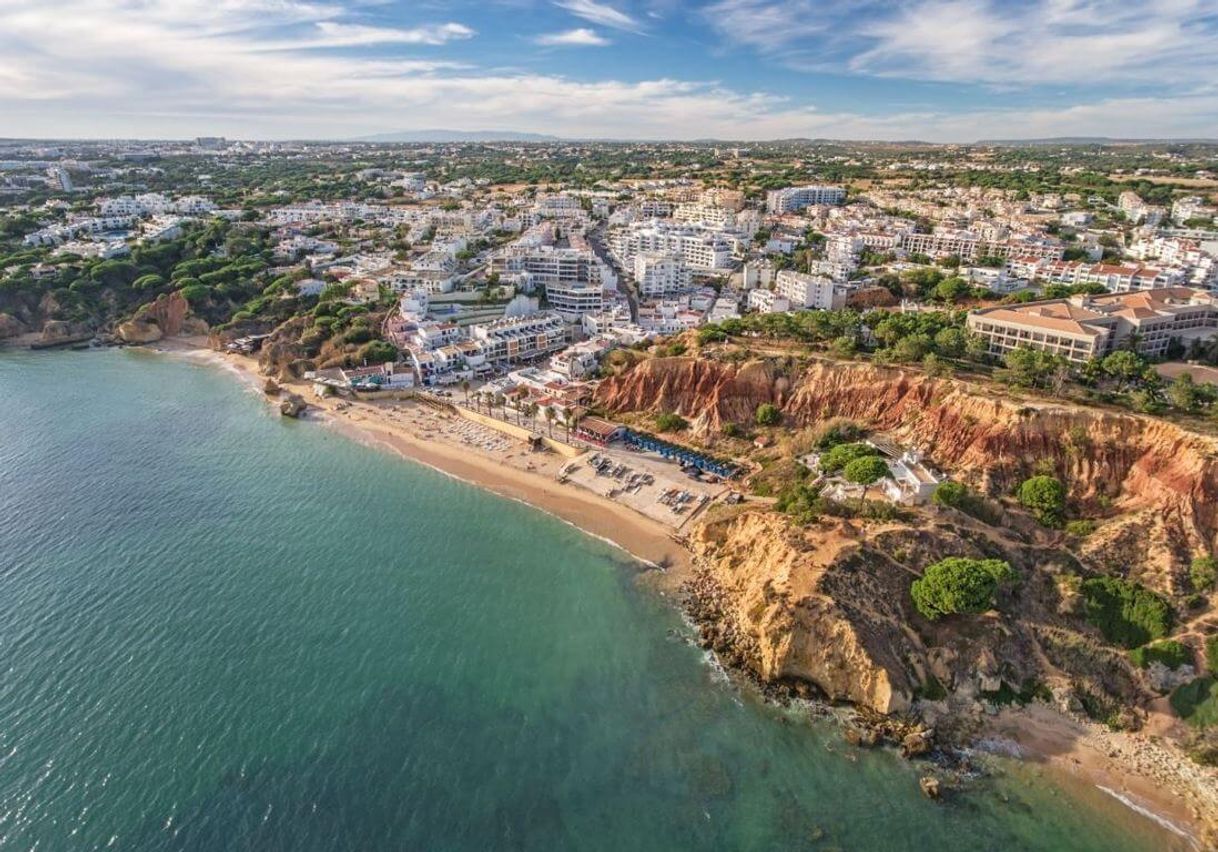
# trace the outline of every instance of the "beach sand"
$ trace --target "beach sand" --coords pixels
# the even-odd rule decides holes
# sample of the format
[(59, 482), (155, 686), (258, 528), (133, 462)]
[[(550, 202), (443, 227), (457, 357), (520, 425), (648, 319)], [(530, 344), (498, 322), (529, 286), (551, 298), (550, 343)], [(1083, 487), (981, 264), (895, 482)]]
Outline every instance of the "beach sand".
[(1047, 778), (1066, 785), (1084, 784), (1101, 790), (1175, 834), (1190, 839), (1194, 848), (1215, 848), (1214, 826), (1218, 826), (1218, 776), (1213, 769), (1202, 768), (1152, 732), (1157, 728), (1154, 718), (1141, 733), (1115, 732), (1097, 723), (1089, 723), (1066, 715), (1045, 704), (1034, 703), (1023, 707), (1006, 708), (989, 720), (985, 734), (991, 743), (1014, 743), (1013, 755), (1044, 767)]
[[(527, 503), (615, 545), (657, 570), (648, 572), (648, 581), (667, 593), (674, 592), (690, 574), (692, 564), (690, 551), (673, 539), (671, 528), (595, 493), (556, 481), (559, 469), (567, 460), (552, 452), (532, 452), (522, 443), (461, 418), (413, 401), (359, 401), (333, 397), (318, 400), (307, 382), (282, 386), (304, 397), (310, 406), (305, 419), (314, 419), (359, 441), (388, 450), (508, 498)], [(171, 352), (229, 368), (261, 392), (265, 382), (255, 358), (212, 351), (204, 338), (174, 338), (149, 347), (162, 352)], [(468, 438), (485, 434), (486, 441)]]

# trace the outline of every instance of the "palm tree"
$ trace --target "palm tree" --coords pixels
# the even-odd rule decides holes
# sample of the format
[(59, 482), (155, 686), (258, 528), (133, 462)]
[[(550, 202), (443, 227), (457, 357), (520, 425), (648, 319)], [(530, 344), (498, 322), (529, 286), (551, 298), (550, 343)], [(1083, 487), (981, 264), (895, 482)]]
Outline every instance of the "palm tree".
[(463, 379), (461, 383), (461, 387), (464, 393), (467, 406), (469, 405), (470, 389), (471, 385), (469, 379)]
[(556, 418), (556, 414), (552, 406), (547, 406), (544, 413), (545, 419), (548, 424), (549, 437), (553, 438), (553, 425)]
[(565, 410), (563, 418), (566, 431), (566, 439), (568, 443), (570, 443), (571, 437), (571, 430), (576, 423), (576, 419), (574, 410), (570, 408)]
[(535, 403), (530, 403), (527, 407), (527, 415), (529, 416), (531, 423), (531, 430), (536, 432), (536, 417), (540, 407)]

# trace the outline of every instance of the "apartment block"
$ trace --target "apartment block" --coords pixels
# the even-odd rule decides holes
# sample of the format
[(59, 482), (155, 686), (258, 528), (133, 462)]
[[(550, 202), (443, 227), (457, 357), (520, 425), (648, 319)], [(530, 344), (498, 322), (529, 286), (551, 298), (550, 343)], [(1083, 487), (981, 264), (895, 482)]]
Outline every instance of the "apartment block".
[(845, 199), (846, 192), (844, 188), (837, 186), (810, 185), (799, 187), (792, 187), (776, 190), (772, 190), (767, 193), (766, 204), (767, 212), (778, 215), (797, 212), (809, 206), (841, 204)]
[(787, 300), (793, 309), (821, 309), (828, 310), (844, 308), (848, 292), (846, 288), (827, 278), (819, 277), (789, 270), (781, 270), (776, 275), (774, 292)]

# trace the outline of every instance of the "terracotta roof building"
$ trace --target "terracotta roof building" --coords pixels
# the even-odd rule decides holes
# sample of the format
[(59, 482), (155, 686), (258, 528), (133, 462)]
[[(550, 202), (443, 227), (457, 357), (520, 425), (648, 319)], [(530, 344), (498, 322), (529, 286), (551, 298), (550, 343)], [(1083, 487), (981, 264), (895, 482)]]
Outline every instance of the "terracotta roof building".
[(1170, 287), (1136, 292), (1074, 297), (978, 310), (967, 317), (969, 331), (986, 339), (992, 354), (1002, 355), (1016, 348), (1023, 347), (1048, 351), (1079, 363), (1109, 354), (1131, 338), (1136, 340), (1136, 351), (1149, 357), (1165, 357), (1170, 342), (1218, 337), (1218, 297), (1204, 291), (1181, 287)]

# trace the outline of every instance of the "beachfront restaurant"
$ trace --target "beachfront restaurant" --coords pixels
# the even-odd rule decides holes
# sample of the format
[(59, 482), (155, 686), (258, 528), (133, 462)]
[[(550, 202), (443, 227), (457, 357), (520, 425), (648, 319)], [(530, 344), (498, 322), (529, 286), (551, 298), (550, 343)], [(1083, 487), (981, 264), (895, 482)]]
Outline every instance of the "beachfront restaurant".
[(604, 447), (614, 440), (623, 437), (625, 430), (624, 426), (593, 416), (585, 416), (578, 422), (573, 433), (574, 437), (584, 442), (598, 446)]

